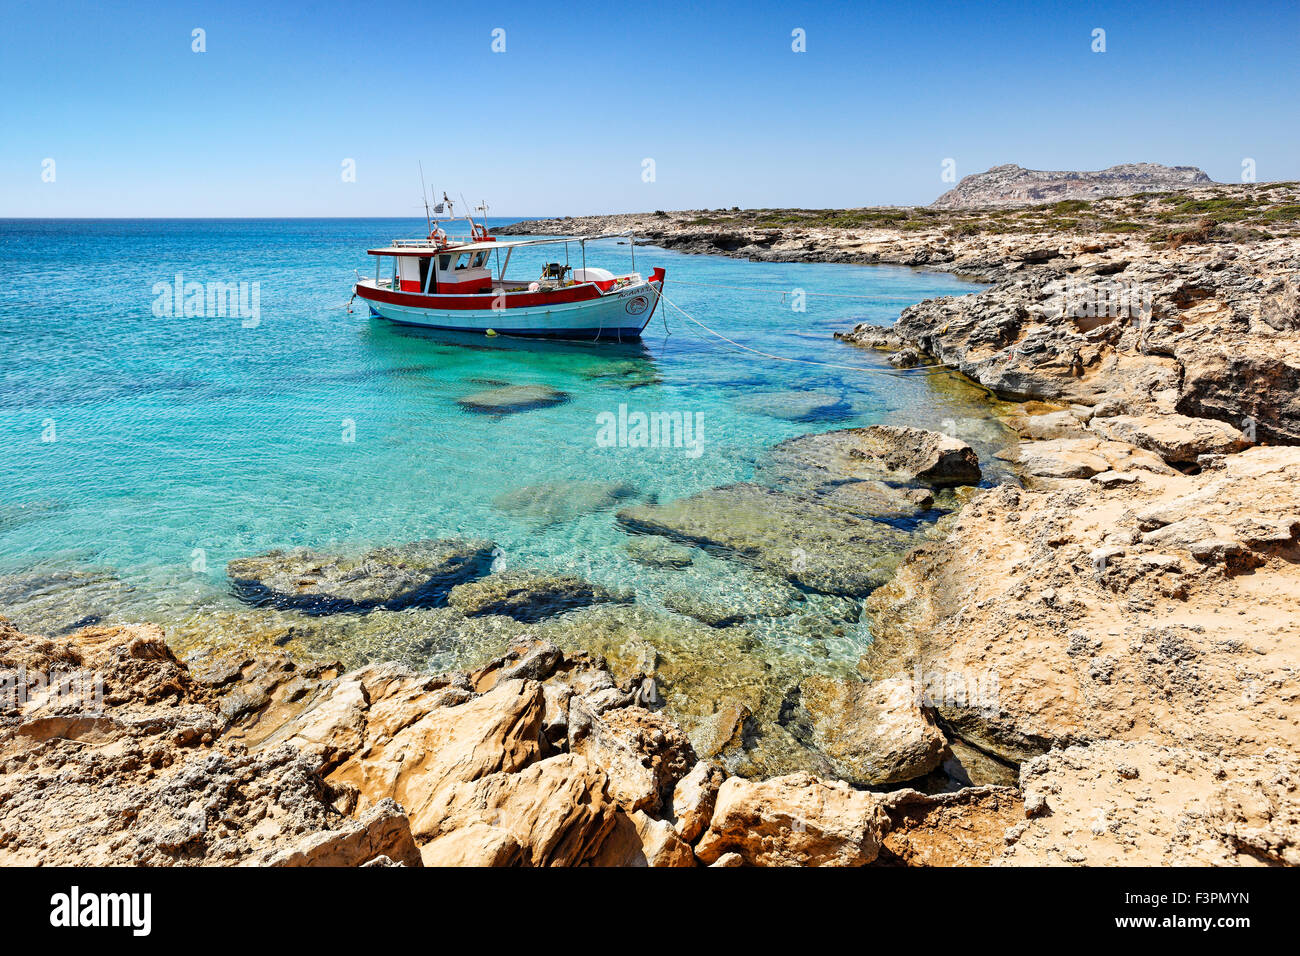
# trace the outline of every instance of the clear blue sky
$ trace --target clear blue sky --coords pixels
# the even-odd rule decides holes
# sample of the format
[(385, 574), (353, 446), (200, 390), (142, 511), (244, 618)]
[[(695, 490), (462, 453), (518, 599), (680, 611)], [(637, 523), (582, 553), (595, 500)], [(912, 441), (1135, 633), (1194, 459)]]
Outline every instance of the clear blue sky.
[[(1208, 3), (790, 3), (786, 2), (601, 4), (381, 2), (48, 3), (5, 0), (0, 30), (0, 216), (350, 216), (419, 214), (418, 159), (432, 187), (491, 201), (493, 215), (635, 211), (706, 206), (845, 206), (931, 202), (943, 189), (941, 161), (954, 158), (958, 177), (1006, 161), (1036, 168), (1098, 168), (1129, 160), (1198, 165), (1219, 181), (1240, 181), (1243, 157), (1256, 159), (1259, 180), (1300, 178), (1300, 2)], [(1106, 29), (1106, 53), (1092, 53), (1092, 29)], [(206, 30), (206, 53), (191, 52), (193, 28)], [(791, 51), (793, 29), (806, 30), (807, 53)], [(356, 160), (356, 182), (342, 182), (343, 160)], [(505, 29), (505, 53), (490, 49), (495, 28)], [(655, 160), (655, 182), (641, 181), (644, 158)], [(55, 182), (41, 181), (46, 158), (54, 159)]]

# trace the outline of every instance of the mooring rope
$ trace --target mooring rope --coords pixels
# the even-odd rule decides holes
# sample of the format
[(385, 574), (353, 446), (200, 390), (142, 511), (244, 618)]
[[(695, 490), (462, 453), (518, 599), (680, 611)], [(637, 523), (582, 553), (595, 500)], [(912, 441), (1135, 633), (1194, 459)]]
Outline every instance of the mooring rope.
[(782, 356), (742, 344), (711, 328), (684, 310), (660, 291), (659, 298), (680, 313), (688, 320), (710, 334), (731, 345), (736, 349), (776, 361), (804, 365), (883, 375), (900, 378), (912, 377), (910, 373), (932, 369), (947, 369), (941, 362), (905, 370), (883, 369), (823, 362)]
[[(767, 293), (774, 294), (781, 294), (783, 301), (786, 296), (793, 295), (796, 290), (773, 288), (744, 286), (725, 284), (693, 282), (674, 279), (674, 285), (681, 285)], [(849, 294), (807, 291), (800, 289), (804, 296), (813, 296), (888, 302), (903, 302), (911, 304), (917, 301), (915, 297)]]

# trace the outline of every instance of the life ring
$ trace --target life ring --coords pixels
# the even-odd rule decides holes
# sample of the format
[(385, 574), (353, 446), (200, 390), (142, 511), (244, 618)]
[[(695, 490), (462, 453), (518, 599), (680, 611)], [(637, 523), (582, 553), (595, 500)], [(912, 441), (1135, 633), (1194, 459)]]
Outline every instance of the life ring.
[(447, 235), (443, 229), (439, 228), (432, 231), (429, 235), (429, 239), (436, 245), (442, 245), (446, 243)]

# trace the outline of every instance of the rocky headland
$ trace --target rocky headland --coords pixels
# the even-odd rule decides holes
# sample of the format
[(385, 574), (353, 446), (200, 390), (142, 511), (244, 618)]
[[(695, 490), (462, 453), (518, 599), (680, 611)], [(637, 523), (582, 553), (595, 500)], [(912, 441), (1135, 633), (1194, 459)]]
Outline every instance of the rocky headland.
[(1172, 167), (1151, 163), (1120, 164), (1098, 171), (1053, 171), (1031, 170), (1012, 163), (995, 166), (984, 172), (966, 176), (954, 187), (931, 204), (932, 208), (952, 209), (1021, 206), (1073, 200), (1090, 200), (1151, 192), (1162, 192), (1212, 184), (1210, 177), (1200, 169), (1186, 166)]
[[(521, 224), (515, 231), (590, 235), (628, 231), (672, 249), (794, 261), (892, 262), (975, 275), (990, 288), (910, 306), (893, 326), (844, 329), (842, 342), (887, 354), (896, 366), (944, 364), (1000, 398), (1008, 436), (995, 456), (932, 430), (880, 426), (800, 436), (772, 448), (752, 479), (672, 501), (638, 500), (633, 489), (589, 486), (582, 494), (627, 533), (631, 559), (668, 582), (661, 609), (570, 574), (493, 567), (493, 542), (475, 538), (429, 539), (352, 555), (282, 550), (232, 561), (226, 572), (239, 613), (196, 616), (166, 634), (152, 625), (35, 626), (0, 623), (0, 665), (11, 691), (0, 702), (0, 863), (295, 865), (1260, 865), (1300, 863), (1300, 310), (1300, 189), (1265, 183), (1002, 210), (696, 211)], [(818, 651), (826, 633), (866, 623), (873, 639), (854, 667)], [(495, 505), (554, 522), (561, 491), (540, 487)], [(808, 635), (809, 655), (778, 653), (763, 644), (772, 627)], [(478, 663), (438, 673), (420, 665), (453, 645)], [(489, 414), (513, 414), (518, 395), (482, 401)], [(111, 581), (74, 581), (90, 603)], [(705, 588), (694, 570), (726, 568)]]

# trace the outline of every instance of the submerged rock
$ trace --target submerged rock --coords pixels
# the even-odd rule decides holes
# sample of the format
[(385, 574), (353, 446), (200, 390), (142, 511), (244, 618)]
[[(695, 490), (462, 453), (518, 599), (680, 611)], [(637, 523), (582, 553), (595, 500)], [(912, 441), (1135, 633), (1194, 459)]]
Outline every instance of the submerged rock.
[(852, 412), (840, 395), (828, 392), (785, 390), (744, 395), (737, 402), (737, 406), (744, 411), (790, 421), (813, 421), (847, 417)]
[(235, 646), (252, 653), (290, 652), (295, 659), (337, 661), (349, 669), (372, 663), (391, 662), (422, 670), (440, 670), (455, 666), (476, 666), (501, 653), (525, 632), (522, 623), (500, 615), (468, 617), (451, 607), (430, 608), (416, 607), (395, 611), (375, 610), (362, 614), (315, 615), (297, 611), (239, 606), (233, 609), (222, 606), (197, 608), (183, 617), (169, 620), (169, 642), (179, 649), (204, 654)]
[(613, 507), (620, 502), (635, 497), (638, 493), (637, 487), (625, 481), (557, 481), (524, 486), (498, 495), (492, 502), (494, 509), (515, 514), (540, 525), (545, 526), (566, 522), (586, 514), (591, 514)]
[(511, 385), (477, 392), (459, 400), (456, 404), (468, 411), (500, 415), (519, 412), (562, 404), (569, 400), (569, 396), (564, 392), (547, 385), (531, 384), (527, 385)]
[(55, 500), (37, 500), (20, 503), (10, 503), (0, 502), (0, 534), (4, 533), (63, 510), (65, 506), (62, 502)]
[(133, 597), (133, 588), (106, 568), (85, 570), (39, 571), (0, 576), (0, 607), (9, 618), (21, 627), (39, 629), (52, 634), (67, 634), (84, 627), (120, 621)]
[(861, 596), (887, 580), (894, 566), (914, 540), (912, 531), (883, 522), (864, 519), (818, 502), (815, 498), (788, 494), (756, 484), (742, 483), (712, 489), (664, 504), (645, 504), (624, 508), (616, 515), (619, 525), (634, 532), (657, 534), (717, 551), (792, 582), (821, 592)]
[(910, 678), (895, 678), (868, 684), (858, 680), (833, 679), (814, 674), (801, 683), (801, 702), (812, 718), (812, 738), (817, 747), (830, 758), (839, 774), (850, 783), (869, 786), (896, 784), (915, 779), (938, 767), (948, 746), (932, 715), (920, 705), (920, 690)]
[(504, 615), (492, 614), (468, 616), (451, 607), (438, 608), (411, 608), (398, 611), (379, 610), (363, 615), (334, 616), (322, 619), (322, 629), (295, 645), (313, 656), (339, 659), (348, 668), (373, 663), (393, 662), (424, 670), (440, 670), (452, 666), (471, 667), (503, 653), (512, 642), (523, 636), (524, 628), (520, 622)]
[(400, 608), (441, 603), (452, 586), (487, 571), (494, 551), (491, 540), (452, 538), (412, 542), (406, 545), (378, 548), (354, 558), (302, 549), (293, 551), (274, 550), (264, 555), (229, 562), (226, 570), (236, 596), (253, 605), (297, 609), (314, 614)]
[(679, 577), (662, 592), (663, 603), (670, 609), (715, 627), (724, 627), (758, 617), (783, 617), (793, 613), (803, 598), (802, 592), (780, 579), (743, 570), (719, 576), (711, 567), (705, 573)]
[(651, 362), (642, 360), (616, 360), (601, 363), (580, 369), (578, 374), (587, 379), (601, 382), (608, 387), (634, 389), (659, 384), (662, 380)]
[(632, 595), (622, 592), (615, 592), (572, 575), (519, 571), (504, 571), (455, 587), (448, 596), (448, 605), (466, 616), (491, 615), (504, 615), (520, 621), (536, 621), (565, 611), (600, 603), (629, 601)]
[(802, 436), (782, 442), (773, 449), (770, 457), (776, 466), (785, 465), (793, 469), (820, 469), (835, 477), (872, 479), (877, 478), (924, 482), (937, 487), (978, 483), (981, 477), (978, 456), (966, 442), (936, 432), (910, 427), (877, 425), (864, 428), (846, 429)]
[(625, 543), (624, 548), (632, 560), (647, 567), (681, 569), (691, 566), (694, 562), (696, 550), (679, 545), (657, 535), (638, 535), (632, 537)]
[(604, 659), (618, 682), (651, 678), (668, 714), (686, 731), (698, 756), (712, 758), (729, 772), (757, 776), (808, 770), (834, 775), (827, 760), (781, 727), (783, 706), (805, 676), (814, 672), (832, 672), (831, 665), (759, 644), (749, 626), (709, 627), (690, 618), (634, 605), (605, 605), (579, 610), (544, 621), (534, 629), (537, 635), (567, 649), (581, 649)]

